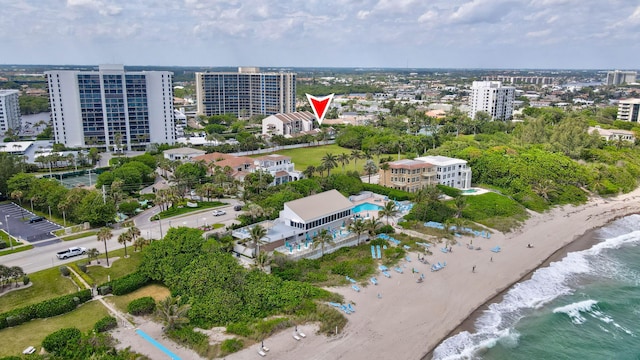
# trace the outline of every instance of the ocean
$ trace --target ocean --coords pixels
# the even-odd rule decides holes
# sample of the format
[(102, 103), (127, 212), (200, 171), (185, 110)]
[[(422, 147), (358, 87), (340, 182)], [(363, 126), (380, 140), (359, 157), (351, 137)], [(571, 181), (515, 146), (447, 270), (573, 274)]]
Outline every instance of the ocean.
[(492, 304), (475, 320), (475, 332), (462, 332), (447, 339), (434, 350), (433, 359), (441, 360), (466, 359), (472, 360), (577, 359), (583, 360), (598, 359), (640, 359), (640, 215), (631, 215), (619, 219), (596, 231), (595, 236), (602, 240), (587, 250), (568, 253), (565, 258), (535, 271), (530, 278), (516, 284), (506, 292), (500, 301)]

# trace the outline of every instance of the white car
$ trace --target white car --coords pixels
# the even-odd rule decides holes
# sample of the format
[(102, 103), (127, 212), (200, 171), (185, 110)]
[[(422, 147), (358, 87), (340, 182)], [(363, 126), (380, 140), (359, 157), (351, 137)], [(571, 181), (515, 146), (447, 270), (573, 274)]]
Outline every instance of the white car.
[(222, 210), (215, 210), (211, 213), (215, 216), (221, 216), (226, 214), (226, 212)]

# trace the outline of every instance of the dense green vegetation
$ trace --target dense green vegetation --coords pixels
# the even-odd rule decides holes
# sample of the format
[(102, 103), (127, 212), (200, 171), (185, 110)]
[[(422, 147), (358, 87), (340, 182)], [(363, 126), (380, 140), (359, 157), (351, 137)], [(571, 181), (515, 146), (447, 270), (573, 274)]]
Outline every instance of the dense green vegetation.
[[(270, 276), (259, 270), (246, 270), (228, 253), (221, 251), (215, 240), (203, 241), (201, 230), (186, 228), (171, 228), (163, 241), (154, 242), (144, 251), (144, 258), (140, 268), (141, 273), (168, 286), (174, 295), (180, 296), (182, 301), (191, 305), (188, 316), (192, 325), (206, 328), (216, 325), (224, 325), (234, 322), (249, 322), (280, 313), (298, 314), (301, 304), (305, 304), (310, 300), (320, 298), (330, 299), (330, 293), (305, 283), (294, 281), (285, 281), (277, 277)], [(314, 302), (306, 305), (315, 307)]]
[(19, 105), (21, 114), (26, 115), (30, 114), (34, 114), (44, 112), (48, 112), (50, 109), (50, 105), (48, 97), (37, 96), (21, 95), (19, 98)]

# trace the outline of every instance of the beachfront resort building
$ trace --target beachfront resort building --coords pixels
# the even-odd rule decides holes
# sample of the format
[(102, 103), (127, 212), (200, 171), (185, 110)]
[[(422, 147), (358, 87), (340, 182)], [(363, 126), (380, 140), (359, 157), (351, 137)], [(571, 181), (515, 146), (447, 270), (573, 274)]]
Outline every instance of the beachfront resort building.
[(255, 115), (268, 115), (294, 112), (296, 107), (296, 74), (289, 72), (261, 72), (259, 68), (253, 67), (240, 67), (237, 72), (196, 72), (197, 114), (207, 116), (226, 114), (232, 114), (240, 118), (248, 118)]
[(19, 104), (19, 90), (0, 90), (0, 135), (4, 135), (7, 131), (11, 130), (17, 133), (21, 126), (21, 116)]
[(415, 192), (429, 185), (434, 185), (438, 183), (436, 171), (436, 166), (430, 163), (422, 161), (406, 159), (396, 161), (388, 162), (389, 166), (388, 170), (379, 169), (379, 185), (409, 192)]
[(273, 186), (299, 180), (302, 178), (302, 173), (295, 170), (295, 164), (291, 161), (291, 157), (277, 154), (271, 154), (255, 158), (254, 164), (254, 171), (262, 171), (270, 174), (275, 178), (271, 184)]
[(436, 179), (439, 184), (464, 190), (471, 188), (472, 171), (465, 160), (441, 156), (427, 156), (414, 159), (415, 160), (434, 165), (436, 169)]
[(332, 250), (351, 244), (353, 236), (345, 231), (347, 223), (353, 216), (354, 204), (336, 190), (328, 191), (285, 203), (276, 220), (250, 225), (246, 227), (234, 230), (232, 234), (234, 238), (242, 240), (250, 240), (250, 231), (253, 226), (259, 225), (264, 227), (267, 231), (267, 235), (261, 239), (261, 249), (269, 251), (279, 248), (285, 252), (293, 252), (294, 248), (299, 251), (305, 248), (315, 256), (319, 257), (319, 251), (314, 251), (308, 246), (312, 240), (323, 228), (330, 232), (335, 240), (342, 239), (348, 240), (339, 246), (333, 246)]
[(481, 111), (490, 115), (493, 120), (507, 120), (512, 118), (515, 95), (515, 87), (509, 86), (502, 86), (501, 81), (474, 81), (471, 88), (471, 93), (469, 97), (470, 106), (469, 113), (470, 118), (475, 119), (476, 113)]
[(617, 120), (635, 122), (640, 122), (640, 99), (622, 99), (624, 100), (619, 100), (618, 105)]
[(262, 120), (262, 134), (271, 136), (276, 135), (281, 135), (288, 138), (306, 134), (307, 133), (316, 133), (312, 131), (318, 128), (317, 120), (315, 122), (315, 115), (307, 111), (302, 112), (280, 113), (269, 116)]
[(588, 127), (588, 133), (591, 134), (597, 133), (603, 139), (606, 141), (618, 141), (620, 140), (634, 143), (636, 139), (633, 131), (614, 129), (603, 129), (599, 127)]
[(55, 142), (72, 148), (81, 147), (97, 147), (118, 150), (146, 149), (149, 144), (173, 144), (176, 140), (173, 101), (173, 73), (166, 71), (125, 71), (124, 65), (100, 65), (97, 71), (58, 70), (44, 72), (47, 78)]

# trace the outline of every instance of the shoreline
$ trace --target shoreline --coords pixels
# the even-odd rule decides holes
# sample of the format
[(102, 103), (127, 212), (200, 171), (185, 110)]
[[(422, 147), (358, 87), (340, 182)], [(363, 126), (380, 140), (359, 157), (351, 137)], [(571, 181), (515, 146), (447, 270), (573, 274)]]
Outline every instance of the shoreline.
[(539, 269), (547, 267), (553, 262), (560, 261), (570, 253), (586, 250), (591, 248), (602, 240), (597, 237), (597, 232), (604, 227), (621, 218), (634, 214), (633, 212), (628, 214), (618, 216), (612, 219), (603, 225), (588, 229), (583, 234), (578, 236), (572, 241), (556, 251), (540, 263), (540, 265), (531, 270), (519, 279), (508, 285), (487, 301), (477, 308), (461, 323), (438, 342), (436, 346), (429, 350), (429, 352), (422, 357), (421, 360), (431, 360), (433, 357), (433, 351), (443, 342), (449, 338), (456, 335), (461, 332), (466, 331), (472, 333), (475, 331), (475, 323), (479, 317), (483, 315), (484, 311), (487, 310), (489, 305), (501, 302), (505, 294), (513, 288), (516, 284), (529, 280), (534, 273)]
[[(446, 261), (447, 265), (442, 271), (430, 272), (430, 265), (402, 260), (399, 264), (404, 273), (392, 271), (390, 279), (377, 274), (378, 285), (361, 284), (361, 291), (356, 292), (350, 286), (329, 289), (344, 296), (345, 301), (354, 304), (355, 312), (347, 316), (348, 322), (343, 332), (337, 336), (327, 337), (306, 331), (307, 337), (301, 341), (292, 340), (288, 328), (264, 341), (271, 350), (268, 356), (283, 360), (310, 359), (343, 359), (366, 360), (374, 358), (428, 359), (433, 350), (444, 340), (462, 330), (472, 329), (476, 318), (490, 304), (501, 298), (513, 285), (529, 278), (534, 271), (564, 257), (568, 253), (583, 250), (598, 242), (596, 231), (615, 219), (640, 212), (640, 188), (630, 193), (607, 199), (595, 198), (582, 205), (557, 207), (544, 213), (534, 213), (518, 230), (505, 234), (497, 232), (490, 239), (462, 237), (451, 253), (437, 251), (443, 244), (435, 244), (433, 254), (426, 259), (432, 264)], [(255, 345), (224, 358), (230, 360), (254, 359), (259, 346)], [(465, 245), (472, 241), (481, 251), (469, 250)], [(421, 272), (425, 275), (425, 281), (417, 285), (416, 281)], [(497, 253), (488, 251), (497, 246), (502, 249)], [(407, 254), (415, 260), (416, 252)], [(534, 248), (527, 248), (527, 244), (532, 244)]]

